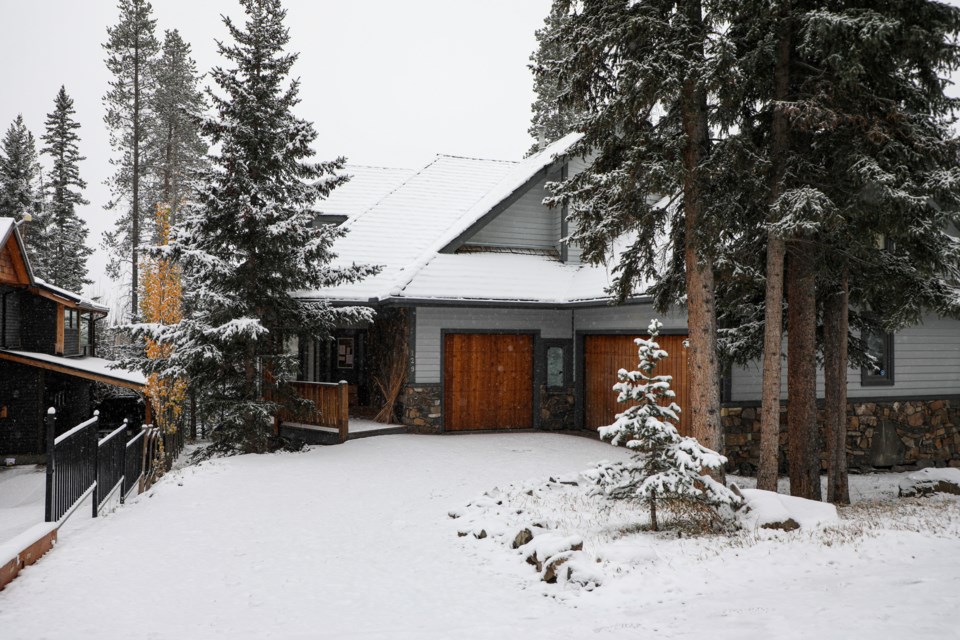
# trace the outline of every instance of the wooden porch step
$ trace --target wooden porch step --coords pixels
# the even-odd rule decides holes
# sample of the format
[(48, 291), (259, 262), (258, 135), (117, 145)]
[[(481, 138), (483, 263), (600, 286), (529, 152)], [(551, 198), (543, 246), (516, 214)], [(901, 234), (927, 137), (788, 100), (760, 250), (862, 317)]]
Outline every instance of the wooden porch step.
[(348, 440), (384, 435), (394, 435), (407, 433), (407, 428), (402, 425), (384, 425), (384, 427), (379, 429), (371, 429), (348, 433)]
[[(334, 428), (293, 422), (282, 422), (279, 429), (282, 436), (301, 440), (307, 444), (331, 445), (340, 444), (338, 430)], [(347, 440), (384, 435), (393, 435), (407, 433), (407, 428), (403, 425), (386, 425), (362, 419), (356, 419), (349, 422)]]

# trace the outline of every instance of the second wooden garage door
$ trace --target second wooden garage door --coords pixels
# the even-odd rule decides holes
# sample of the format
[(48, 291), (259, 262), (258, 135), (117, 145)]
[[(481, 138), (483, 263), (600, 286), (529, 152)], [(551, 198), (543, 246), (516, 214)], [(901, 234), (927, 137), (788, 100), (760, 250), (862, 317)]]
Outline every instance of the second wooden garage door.
[[(617, 402), (617, 394), (611, 389), (617, 381), (617, 371), (621, 368), (634, 371), (638, 364), (638, 351), (634, 340), (637, 336), (592, 335), (585, 336), (584, 349), (585, 383), (584, 387), (585, 409), (585, 427), (592, 429), (612, 424), (617, 414), (622, 412), (626, 406)], [(671, 375), (673, 379), (671, 387), (676, 394), (675, 402), (681, 407), (680, 432), (687, 434), (684, 416), (687, 410), (687, 353), (682, 343), (687, 336), (668, 336), (660, 335), (657, 342), (669, 355), (654, 372), (655, 375)]]
[(446, 430), (533, 428), (533, 336), (521, 334), (446, 334), (444, 338), (444, 425)]

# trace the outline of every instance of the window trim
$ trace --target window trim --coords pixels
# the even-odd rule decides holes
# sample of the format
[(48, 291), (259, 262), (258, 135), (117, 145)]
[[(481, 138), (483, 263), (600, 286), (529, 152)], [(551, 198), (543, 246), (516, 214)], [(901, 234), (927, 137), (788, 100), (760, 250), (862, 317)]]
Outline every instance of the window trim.
[[(883, 333), (884, 345), (888, 358), (888, 366), (886, 375), (882, 376), (875, 375), (871, 375), (866, 366), (861, 368), (861, 387), (895, 386), (895, 355), (894, 344), (895, 346), (894, 334), (890, 333)], [(868, 333), (861, 336), (865, 343), (869, 337)]]

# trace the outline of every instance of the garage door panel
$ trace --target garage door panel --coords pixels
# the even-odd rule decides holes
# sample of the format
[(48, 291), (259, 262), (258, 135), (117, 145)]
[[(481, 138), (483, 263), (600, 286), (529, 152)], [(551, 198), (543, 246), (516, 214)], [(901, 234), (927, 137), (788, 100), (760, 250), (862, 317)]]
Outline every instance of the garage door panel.
[[(617, 394), (611, 389), (618, 380), (617, 373), (619, 369), (636, 370), (638, 363), (637, 347), (634, 341), (637, 336), (605, 335), (591, 335), (584, 338), (584, 396), (585, 404), (584, 421), (587, 428), (596, 429), (613, 423), (617, 414), (630, 405), (616, 402)], [(661, 336), (657, 338), (661, 348), (668, 352), (669, 357), (661, 362), (654, 374), (673, 376), (671, 388), (677, 396), (674, 400), (681, 408), (679, 431), (687, 435), (686, 419), (688, 394), (687, 375), (687, 353), (683, 345), (686, 336)]]
[(533, 336), (520, 334), (446, 334), (444, 341), (444, 424), (450, 430), (532, 428), (533, 364)]

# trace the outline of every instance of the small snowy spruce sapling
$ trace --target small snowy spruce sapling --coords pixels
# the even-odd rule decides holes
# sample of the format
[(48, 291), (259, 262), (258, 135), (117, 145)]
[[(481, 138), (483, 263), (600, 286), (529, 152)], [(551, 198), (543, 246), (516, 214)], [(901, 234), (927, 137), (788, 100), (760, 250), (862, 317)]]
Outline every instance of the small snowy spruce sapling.
[(721, 468), (727, 458), (701, 445), (695, 438), (680, 435), (675, 425), (679, 420), (680, 407), (673, 401), (675, 394), (670, 388), (672, 376), (654, 375), (655, 367), (669, 355), (656, 342), (662, 324), (654, 318), (648, 327), (649, 339), (637, 338), (639, 361), (638, 370), (630, 371), (621, 368), (618, 373), (619, 382), (612, 389), (618, 393), (618, 403), (636, 402), (618, 416), (612, 425), (599, 428), (601, 438), (610, 440), (613, 445), (624, 443), (633, 453), (632, 461), (623, 465), (602, 465), (588, 474), (608, 496), (616, 498), (639, 498), (649, 503), (652, 529), (658, 531), (657, 500), (674, 498), (693, 500), (713, 507), (738, 506), (739, 500), (731, 491), (704, 472)]

